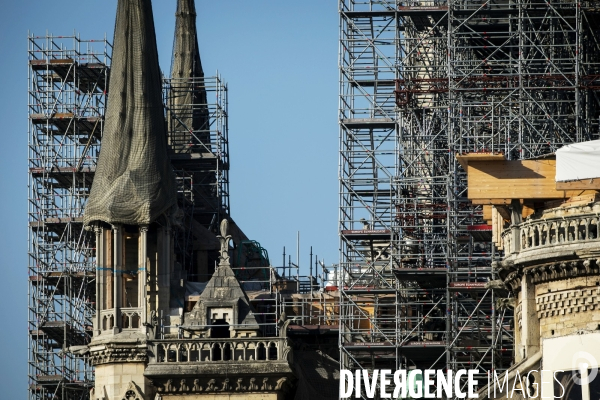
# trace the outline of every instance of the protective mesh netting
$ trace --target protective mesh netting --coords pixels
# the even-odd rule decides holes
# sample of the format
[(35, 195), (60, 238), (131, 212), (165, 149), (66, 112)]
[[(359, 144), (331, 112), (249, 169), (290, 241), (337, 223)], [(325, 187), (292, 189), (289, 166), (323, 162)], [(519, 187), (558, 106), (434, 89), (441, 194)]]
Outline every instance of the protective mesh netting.
[(298, 386), (294, 400), (311, 400), (315, 399), (326, 400), (337, 400), (339, 397), (339, 381), (340, 377), (339, 370), (339, 362), (320, 351), (308, 350), (300, 350), (294, 352), (294, 370), (298, 379)]
[(150, 223), (175, 205), (177, 200), (175, 180), (167, 152), (166, 126), (162, 98), (162, 88), (151, 2), (150, 0), (118, 0), (108, 100), (103, 137), (96, 172), (84, 217), (85, 225), (97, 221), (138, 225)]
[(178, 0), (175, 39), (171, 71), (171, 86), (169, 106), (172, 114), (169, 119), (171, 135), (169, 139), (171, 147), (176, 153), (184, 153), (194, 150), (202, 153), (210, 151), (210, 135), (209, 116), (206, 90), (204, 86), (204, 73), (202, 67), (198, 45), (196, 23), (196, 16), (194, 0)]

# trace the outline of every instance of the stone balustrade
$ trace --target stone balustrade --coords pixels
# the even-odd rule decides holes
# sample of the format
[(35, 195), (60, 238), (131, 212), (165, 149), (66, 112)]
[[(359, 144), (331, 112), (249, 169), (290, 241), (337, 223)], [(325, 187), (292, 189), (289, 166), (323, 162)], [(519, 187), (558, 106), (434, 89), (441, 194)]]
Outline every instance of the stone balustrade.
[(115, 326), (115, 310), (113, 309), (108, 309), (104, 310), (100, 310), (100, 325), (99, 329), (103, 332), (112, 330)]
[(212, 339), (155, 340), (149, 343), (151, 363), (185, 363), (228, 362), (239, 364), (244, 362), (253, 363), (257, 362), (282, 361), (287, 360), (287, 356), (290, 349), (287, 338), (272, 337), (274, 338), (236, 338)]
[(521, 253), (533, 250), (542, 249), (546, 247), (554, 247), (558, 245), (579, 244), (592, 241), (598, 241), (598, 233), (600, 230), (600, 217), (596, 214), (587, 213), (578, 214), (559, 217), (545, 218), (538, 218), (525, 221), (519, 225), (510, 227), (503, 232), (502, 237), (504, 250), (506, 254)]
[[(142, 325), (142, 307), (124, 307), (119, 309), (121, 321), (120, 327), (122, 331), (131, 331), (138, 330)], [(115, 309), (100, 310), (100, 328), (101, 332), (112, 331), (115, 327), (115, 318), (120, 318), (115, 316)]]

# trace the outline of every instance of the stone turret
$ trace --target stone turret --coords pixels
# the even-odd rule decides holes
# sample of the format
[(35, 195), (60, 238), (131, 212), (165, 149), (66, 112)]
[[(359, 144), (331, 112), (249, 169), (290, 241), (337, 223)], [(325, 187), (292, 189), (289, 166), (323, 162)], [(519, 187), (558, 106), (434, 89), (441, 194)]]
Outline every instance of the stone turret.
[(159, 314), (169, 315), (170, 278), (173, 268), (171, 222), (176, 211), (177, 196), (174, 175), (168, 156), (161, 80), (151, 4), (151, 0), (118, 0), (109, 91), (104, 130), (96, 172), (84, 216), (86, 226), (95, 230), (97, 270), (96, 289), (96, 314), (94, 320), (94, 335), (89, 346), (91, 362), (95, 365), (95, 387), (92, 399), (150, 398), (156, 391), (143, 375), (148, 361), (147, 342), (155, 336), (154, 322)]
[(238, 281), (230, 265), (228, 251), (228, 243), (231, 237), (227, 231), (228, 222), (224, 219), (221, 226), (221, 235), (217, 237), (221, 242), (221, 253), (219, 258), (220, 262), (218, 267), (206, 286), (193, 310), (185, 315), (185, 321), (183, 327), (193, 337), (256, 337), (260, 328), (253, 312), (248, 297)]
[[(521, 376), (526, 376), (531, 370), (531, 382), (542, 382), (539, 387), (546, 397), (559, 396), (565, 391), (563, 398), (584, 399), (596, 398), (600, 387), (600, 383), (597, 379), (588, 384), (574, 384), (582, 362), (589, 365), (590, 370), (584, 373), (591, 374), (596, 370), (600, 359), (600, 263), (600, 202), (595, 202), (593, 196), (589, 201), (572, 205), (567, 202), (560, 206), (544, 210), (523, 220), (517, 217), (521, 214), (519, 201), (512, 203), (513, 218), (511, 225), (502, 233), (502, 243), (506, 256), (496, 267), (506, 287), (516, 299), (514, 303), (515, 325), (514, 329), (515, 365), (507, 372), (511, 385), (518, 371)], [(554, 383), (551, 375), (540, 376), (540, 370), (558, 371), (556, 377), (564, 389)], [(510, 398), (510, 392), (501, 392), (496, 398)], [(481, 399), (488, 398), (483, 389)], [(531, 385), (530, 394), (535, 394)]]
[(291, 367), (292, 355), (289, 339), (283, 334), (279, 337), (261, 337), (258, 324), (246, 295), (235, 276), (229, 264), (229, 248), (228, 221), (223, 219), (219, 238), (221, 246), (219, 266), (204, 290), (193, 310), (185, 315), (185, 324), (180, 328), (186, 332), (187, 337), (179, 340), (153, 340), (149, 349), (150, 361), (144, 374), (156, 388), (160, 399), (175, 398), (185, 393), (187, 399), (229, 399), (282, 400), (294, 377)]

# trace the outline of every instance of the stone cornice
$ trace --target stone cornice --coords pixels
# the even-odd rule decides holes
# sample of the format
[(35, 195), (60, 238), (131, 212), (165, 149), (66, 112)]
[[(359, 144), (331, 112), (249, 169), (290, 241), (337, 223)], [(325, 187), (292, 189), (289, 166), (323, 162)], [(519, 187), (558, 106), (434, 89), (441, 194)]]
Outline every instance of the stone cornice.
[(262, 393), (285, 392), (291, 387), (292, 376), (274, 375), (276, 376), (262, 376), (258, 374), (255, 376), (242, 376), (230, 375), (227, 377), (218, 378), (201, 376), (194, 378), (184, 378), (178, 377), (168, 378), (152, 379), (152, 383), (156, 387), (159, 394), (178, 395), (185, 395), (197, 393)]
[(523, 275), (530, 276), (531, 280), (534, 284), (585, 276), (595, 275), (600, 273), (600, 258), (591, 259), (563, 261), (531, 266), (524, 268), (513, 267), (506, 269), (508, 273), (504, 276), (504, 283), (514, 292), (519, 292), (521, 288), (521, 280)]
[(112, 363), (148, 362), (148, 347), (145, 341), (135, 337), (125, 337), (113, 336), (111, 337), (101, 338), (95, 337), (89, 345), (90, 353), (90, 361), (93, 366)]

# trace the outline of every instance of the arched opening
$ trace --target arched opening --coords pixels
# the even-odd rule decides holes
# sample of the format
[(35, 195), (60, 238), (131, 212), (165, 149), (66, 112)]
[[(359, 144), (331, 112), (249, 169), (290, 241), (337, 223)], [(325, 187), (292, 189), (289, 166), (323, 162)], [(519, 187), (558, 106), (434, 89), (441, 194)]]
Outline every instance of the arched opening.
[(268, 359), (271, 360), (277, 360), (278, 350), (275, 343), (274, 342), (270, 342), (269, 344), (268, 355)]
[(211, 361), (221, 361), (222, 359), (222, 349), (220, 344), (218, 343), (214, 343), (212, 349), (212, 354)]
[(266, 349), (264, 343), (260, 342), (256, 350), (257, 355), (256, 359), (259, 360), (266, 360)]
[(223, 361), (228, 361), (232, 360), (232, 348), (230, 344), (229, 343), (225, 343), (223, 346)]

